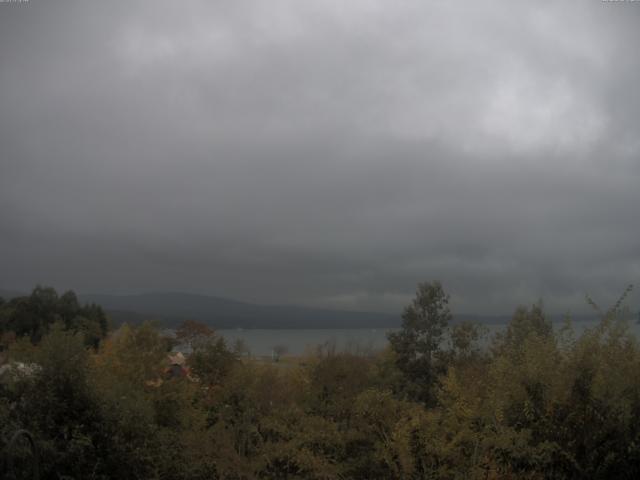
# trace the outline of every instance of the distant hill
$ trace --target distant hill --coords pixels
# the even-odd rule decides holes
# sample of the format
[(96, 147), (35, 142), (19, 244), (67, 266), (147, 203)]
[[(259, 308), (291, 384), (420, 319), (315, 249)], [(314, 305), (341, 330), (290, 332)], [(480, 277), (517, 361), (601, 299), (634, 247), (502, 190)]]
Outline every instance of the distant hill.
[(387, 328), (400, 326), (400, 316), (391, 314), (367, 312), (329, 310), (295, 306), (278, 306), (258, 305), (216, 297), (192, 294), (169, 292), (171, 293), (152, 293), (133, 295), (111, 295), (99, 294), (79, 295), (81, 302), (93, 302), (102, 306), (107, 310), (115, 323), (129, 322), (137, 323), (145, 319), (154, 319), (167, 326), (174, 326), (184, 319), (198, 320), (215, 328)]
[[(80, 294), (79, 298), (82, 303), (95, 303), (103, 307), (115, 325), (125, 323), (138, 324), (148, 320), (157, 321), (161, 326), (174, 327), (186, 319), (197, 320), (218, 329), (237, 328), (291, 329), (354, 328), (392, 328), (401, 326), (401, 315), (375, 312), (344, 311), (294, 306), (281, 306), (260, 305), (211, 296), (174, 292), (150, 293), (132, 295)], [(512, 315), (488, 315), (454, 314), (454, 322), (469, 321), (482, 324), (507, 324)], [(6, 299), (26, 293), (0, 289), (0, 297)], [(594, 320), (594, 315), (575, 315), (573, 321)], [(562, 316), (550, 315), (551, 321), (560, 321)]]
[(151, 314), (128, 311), (116, 310), (104, 308), (104, 310), (110, 320), (111, 327), (116, 328), (125, 323), (132, 325), (139, 325), (145, 322), (149, 321), (163, 327), (173, 328), (180, 324), (183, 319), (179, 317), (173, 317)]

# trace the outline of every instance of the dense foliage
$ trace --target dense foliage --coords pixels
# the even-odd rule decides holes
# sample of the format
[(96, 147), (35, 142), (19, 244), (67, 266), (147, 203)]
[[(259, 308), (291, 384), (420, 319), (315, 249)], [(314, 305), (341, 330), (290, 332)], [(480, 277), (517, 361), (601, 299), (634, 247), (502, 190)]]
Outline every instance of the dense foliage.
[(438, 283), (420, 285), (414, 302), (405, 312), (403, 330), (390, 338), (390, 347), (382, 353), (339, 352), (327, 345), (305, 358), (274, 363), (240, 355), (206, 327), (188, 322), (177, 332), (194, 350), (187, 360), (189, 375), (173, 376), (167, 369), (167, 354), (174, 343), (150, 324), (121, 328), (95, 343), (95, 330), (79, 328), (90, 315), (79, 306), (73, 314), (62, 313), (63, 298), (37, 289), (32, 296), (0, 304), (2, 332), (15, 332), (16, 339), (7, 342), (6, 365), (25, 365), (33, 368), (6, 370), (0, 382), (0, 424), (31, 430), (40, 446), (43, 476), (48, 479), (376, 479), (639, 478), (640, 467), (640, 345), (631, 332), (621, 305), (603, 314), (598, 326), (576, 337), (570, 321), (555, 331), (540, 305), (518, 309), (502, 334), (481, 344), (482, 331), (470, 324), (451, 325), (446, 295)]
[(59, 322), (68, 331), (81, 333), (87, 345), (97, 347), (100, 340), (106, 335), (108, 326), (107, 318), (101, 307), (93, 304), (81, 305), (74, 291), (69, 291), (60, 296), (54, 289), (37, 286), (29, 296), (16, 297), (6, 301), (0, 299), (0, 347), (5, 347), (18, 337), (29, 337), (35, 344), (48, 333), (52, 325)]

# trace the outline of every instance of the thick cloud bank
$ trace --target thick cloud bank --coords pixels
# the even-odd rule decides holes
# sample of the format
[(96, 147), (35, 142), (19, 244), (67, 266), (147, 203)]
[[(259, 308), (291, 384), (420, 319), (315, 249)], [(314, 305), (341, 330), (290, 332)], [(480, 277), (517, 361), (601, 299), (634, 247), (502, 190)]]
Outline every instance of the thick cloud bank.
[(542, 297), (551, 311), (583, 310), (585, 291), (606, 304), (640, 275), (640, 55), (640, 2), (576, 2), (314, 1), (212, 1), (31, 2), (0, 4), (0, 287), (25, 289), (38, 282), (81, 291), (126, 292), (173, 290), (214, 294), (267, 303), (293, 303), (340, 308), (397, 311), (411, 296), (417, 281), (439, 278), (453, 295), (456, 312), (500, 313)]

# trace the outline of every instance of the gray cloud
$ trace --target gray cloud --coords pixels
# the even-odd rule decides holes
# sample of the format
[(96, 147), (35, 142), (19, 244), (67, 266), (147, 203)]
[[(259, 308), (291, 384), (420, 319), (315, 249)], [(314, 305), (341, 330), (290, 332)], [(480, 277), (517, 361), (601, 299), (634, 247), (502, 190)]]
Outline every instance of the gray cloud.
[(476, 2), (300, 1), (78, 2), (31, 2), (0, 5), (0, 287), (25, 289), (37, 282), (83, 291), (121, 292), (179, 290), (224, 295), (254, 301), (396, 311), (409, 300), (417, 281), (439, 278), (453, 295), (456, 311), (504, 312), (542, 297), (552, 311), (583, 310), (585, 291), (607, 303), (640, 275), (640, 230), (636, 207), (640, 204), (639, 75), (640, 6), (632, 2)]

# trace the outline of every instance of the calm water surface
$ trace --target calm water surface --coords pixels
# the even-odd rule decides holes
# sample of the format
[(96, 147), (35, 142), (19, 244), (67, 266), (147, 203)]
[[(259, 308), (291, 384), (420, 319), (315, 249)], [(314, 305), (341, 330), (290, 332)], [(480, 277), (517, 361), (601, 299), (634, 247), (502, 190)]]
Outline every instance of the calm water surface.
[[(399, 329), (224, 329), (216, 331), (226, 339), (227, 343), (232, 347), (237, 340), (242, 340), (249, 349), (251, 354), (257, 356), (266, 356), (271, 355), (274, 348), (280, 346), (285, 348), (287, 353), (293, 355), (300, 355), (314, 352), (318, 345), (334, 345), (338, 351), (346, 349), (369, 350), (375, 351), (384, 349), (387, 344), (387, 333)], [(588, 328), (592, 328), (598, 323), (595, 321), (574, 322), (573, 328), (577, 337)], [(487, 333), (484, 342), (488, 342), (491, 336), (505, 328), (504, 324), (485, 325)], [(640, 339), (640, 326), (636, 323), (630, 323), (630, 330)], [(561, 324), (553, 324), (557, 329)]]

